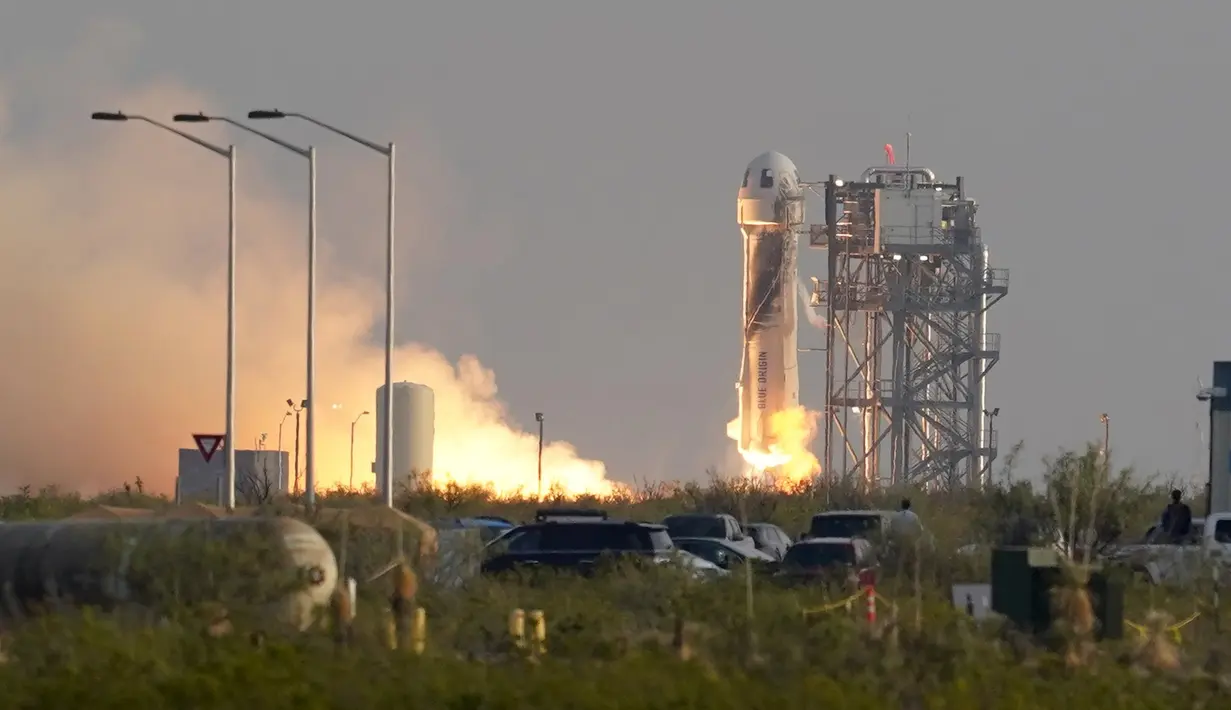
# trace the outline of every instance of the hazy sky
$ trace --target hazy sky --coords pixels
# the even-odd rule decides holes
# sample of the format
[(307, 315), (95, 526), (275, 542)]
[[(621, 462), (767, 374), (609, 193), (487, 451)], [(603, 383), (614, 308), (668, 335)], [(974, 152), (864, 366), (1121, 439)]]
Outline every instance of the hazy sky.
[[(492, 371), (513, 425), (533, 430), (533, 412), (546, 411), (548, 438), (572, 442), (581, 457), (604, 462), (612, 479), (692, 478), (730, 455), (724, 425), (736, 412), (741, 256), (734, 201), (743, 168), (760, 151), (782, 150), (810, 180), (832, 172), (850, 177), (883, 160), (881, 146), (913, 133), (911, 162), (966, 179), (996, 266), (1010, 269), (1010, 295), (992, 311), (989, 330), (1002, 334), (1003, 358), (988, 384), (1003, 447), (1024, 438), (1029, 460), (1100, 435), (1099, 412), (1110, 413), (1115, 456), (1146, 470), (1192, 471), (1200, 464), (1195, 387), (1217, 357), (1231, 357), (1222, 264), (1231, 259), (1221, 208), (1227, 197), (1231, 6), (1223, 2), (1032, 2), (793, 3), (389, 2), (115, 0), (107, 3), (28, 0), (0, 9), (0, 273), (0, 364), (1, 483), (40, 478), (94, 483), (124, 474), (125, 451), (157, 448), (131, 466), (174, 465), (173, 447), (191, 446), (190, 429), (221, 429), (222, 290), (225, 172), (220, 160), (147, 126), (90, 124), (89, 111), (243, 113), (259, 106), (311, 113), (377, 140), (397, 140), (401, 156), (399, 340), (439, 350), (450, 362), (470, 353)], [(304, 165), (293, 156), (219, 128), (200, 135), (241, 145), (241, 301), (241, 435), (276, 431), (282, 398), (302, 396), (301, 316)], [(320, 150), (323, 336), (322, 381), (348, 379), (343, 410), (369, 409), (382, 371), (378, 351), (347, 359), (339, 340), (380, 326), (384, 174), (380, 158), (299, 124), (268, 127)], [(803, 403), (820, 405), (824, 372), (803, 358)], [(349, 417), (321, 415), (322, 445), (336, 445), (349, 434)], [(460, 375), (480, 400), (492, 399), (490, 375), (475, 369)], [(803, 324), (802, 347), (820, 336)]]

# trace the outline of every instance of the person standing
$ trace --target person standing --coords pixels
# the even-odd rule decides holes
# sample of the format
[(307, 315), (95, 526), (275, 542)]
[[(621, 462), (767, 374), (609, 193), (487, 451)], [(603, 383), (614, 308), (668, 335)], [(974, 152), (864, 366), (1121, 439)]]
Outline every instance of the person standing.
[(909, 498), (902, 498), (900, 505), (900, 509), (892, 518), (890, 522), (890, 533), (896, 537), (903, 536), (914, 536), (922, 533), (922, 524), (916, 513), (911, 509), (911, 502)]
[(1192, 513), (1188, 505), (1181, 500), (1183, 494), (1178, 490), (1173, 490), (1171, 494), (1171, 502), (1165, 509), (1162, 516), (1160, 527), (1167, 539), (1173, 544), (1181, 542), (1190, 535), (1192, 526)]

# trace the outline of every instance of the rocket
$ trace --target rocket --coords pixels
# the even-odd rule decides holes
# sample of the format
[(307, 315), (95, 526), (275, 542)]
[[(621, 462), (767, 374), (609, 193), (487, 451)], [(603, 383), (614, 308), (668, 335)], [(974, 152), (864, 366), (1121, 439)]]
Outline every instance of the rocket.
[(743, 313), (742, 354), (739, 382), (739, 417), (728, 427), (731, 438), (736, 439), (745, 458), (775, 465), (773, 454), (780, 452), (772, 424), (775, 415), (799, 406), (799, 393), (796, 296), (797, 282), (797, 239), (795, 227), (803, 223), (803, 194), (796, 166), (785, 156), (776, 152), (766, 152), (749, 163), (738, 196), (738, 222), (743, 236)]

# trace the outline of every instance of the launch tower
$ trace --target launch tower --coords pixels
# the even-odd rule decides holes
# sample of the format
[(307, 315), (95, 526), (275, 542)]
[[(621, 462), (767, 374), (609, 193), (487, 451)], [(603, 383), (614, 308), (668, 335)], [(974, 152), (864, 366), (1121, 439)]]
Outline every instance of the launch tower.
[(831, 480), (857, 481), (866, 486), (909, 484), (947, 487), (986, 484), (997, 449), (994, 410), (987, 410), (984, 379), (1000, 357), (1000, 335), (987, 332), (987, 310), (1007, 294), (1008, 271), (989, 268), (988, 253), (976, 220), (977, 203), (966, 195), (963, 178), (946, 183), (925, 167), (891, 165), (866, 169), (857, 182), (847, 182), (833, 175), (825, 182), (808, 186), (825, 198), (824, 223), (808, 226), (809, 246), (827, 251), (828, 266), (825, 280), (813, 278), (812, 307), (825, 312), (827, 381), (825, 408), (819, 433), (823, 473)]

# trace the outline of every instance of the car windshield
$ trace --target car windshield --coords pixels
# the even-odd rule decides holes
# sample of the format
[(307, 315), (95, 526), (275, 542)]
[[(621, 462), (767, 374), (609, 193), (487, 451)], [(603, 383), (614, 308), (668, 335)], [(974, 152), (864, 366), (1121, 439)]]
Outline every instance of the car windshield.
[(509, 527), (487, 526), (482, 526), (477, 528), (479, 531), (480, 538), (484, 543), (488, 543), (498, 538), (510, 529)]
[(731, 561), (735, 559), (742, 559), (741, 555), (718, 542), (707, 540), (686, 540), (676, 543), (679, 548), (715, 564), (721, 564), (722, 560)]
[(789, 548), (783, 561), (784, 565), (800, 567), (818, 567), (838, 565), (843, 564), (852, 566), (855, 562), (855, 555), (854, 546), (848, 543), (805, 543), (795, 545)]
[(651, 529), (649, 535), (654, 551), (668, 551), (676, 548), (668, 531), (663, 529)]
[(811, 537), (818, 538), (826, 537), (833, 538), (844, 538), (867, 537), (872, 534), (880, 531), (881, 521), (881, 516), (876, 514), (838, 514), (836, 515), (816, 515), (812, 519), (809, 533)]
[(714, 516), (670, 516), (663, 521), (671, 537), (691, 537), (726, 538), (726, 525), (722, 519)]

